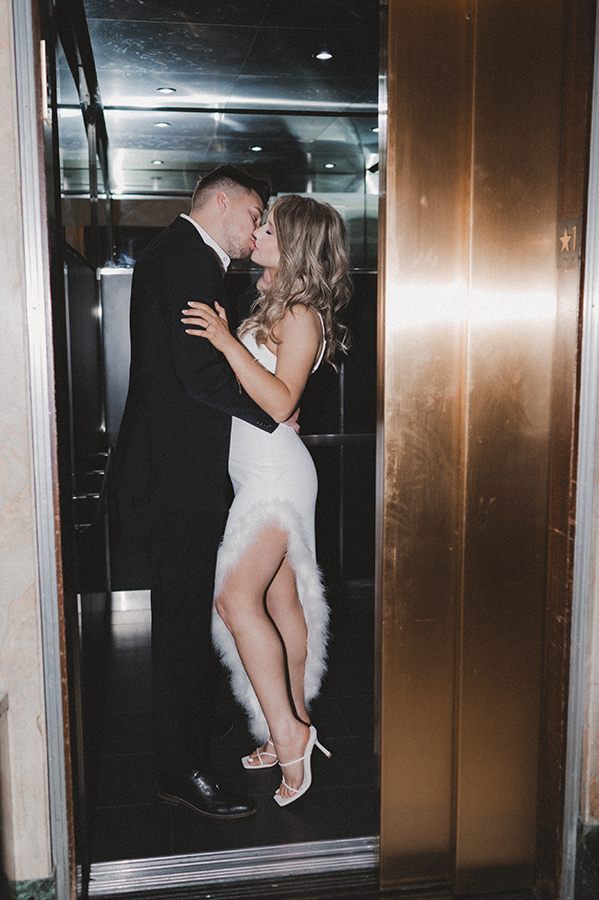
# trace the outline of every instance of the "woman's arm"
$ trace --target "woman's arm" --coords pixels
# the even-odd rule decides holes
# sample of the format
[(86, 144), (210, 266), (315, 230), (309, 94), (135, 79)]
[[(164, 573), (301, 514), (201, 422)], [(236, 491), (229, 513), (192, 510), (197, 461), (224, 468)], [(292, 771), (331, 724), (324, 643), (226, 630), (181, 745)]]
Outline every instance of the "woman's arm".
[(194, 327), (185, 329), (189, 334), (207, 339), (224, 354), (240, 383), (249, 396), (277, 422), (285, 422), (295, 411), (316, 358), (322, 338), (322, 329), (316, 312), (306, 307), (298, 305), (292, 308), (276, 327), (277, 347), (277, 361), (274, 375), (263, 368), (243, 345), (229, 332), (225, 310), (218, 303), (216, 311), (206, 305), (194, 302), (190, 304), (191, 310), (184, 310), (183, 322)]

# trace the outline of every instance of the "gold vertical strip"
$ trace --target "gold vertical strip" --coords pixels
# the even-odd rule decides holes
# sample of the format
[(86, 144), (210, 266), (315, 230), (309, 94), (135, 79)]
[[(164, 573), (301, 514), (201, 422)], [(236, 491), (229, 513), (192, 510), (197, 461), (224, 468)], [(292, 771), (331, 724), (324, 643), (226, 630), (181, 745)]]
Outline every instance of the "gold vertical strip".
[(556, 256), (555, 247), (560, 134), (560, 104), (563, 0), (523, 3), (518, 0), (492, 0), (477, 5), (475, 45), (471, 262), (469, 313), (466, 512), (459, 712), (456, 874), (457, 893), (531, 887), (534, 879), (540, 711), (545, 597), (549, 458), (556, 315)]
[(381, 883), (384, 888), (406, 883), (449, 881), (454, 871), (453, 760), (455, 640), (461, 569), (461, 534), (464, 392), (464, 353), (466, 327), (470, 185), (470, 23), (467, 3), (460, 0), (390, 0), (388, 26), (388, 110), (386, 188), (382, 203), (379, 383), (382, 393), (379, 422), (381, 507), (378, 590), (381, 624)]
[[(578, 529), (578, 490), (582, 487), (577, 480), (578, 411), (583, 418), (584, 386), (578, 387), (576, 359), (583, 370), (579, 315), (582, 311), (581, 278), (583, 272), (581, 246), (587, 244), (584, 232), (579, 229), (577, 243), (574, 247), (573, 221), (583, 227), (589, 176), (589, 154), (595, 50), (596, 0), (569, 0), (566, 6), (563, 72), (559, 202), (557, 217), (560, 224), (557, 233), (558, 275), (555, 362), (553, 376), (553, 413), (550, 464), (548, 575), (545, 627), (544, 690), (542, 707), (540, 781), (544, 788), (539, 792), (536, 890), (540, 899), (565, 895), (573, 891), (575, 840), (572, 804), (576, 802), (576, 768), (565, 776), (576, 742), (576, 732), (566, 752), (568, 693), (578, 687), (570, 683), (570, 641), (575, 657), (581, 651), (574, 646), (578, 631), (572, 618), (574, 581), (580, 574), (574, 575), (574, 531)], [(575, 707), (568, 714), (571, 724), (576, 727), (576, 697), (570, 693)], [(581, 503), (580, 512), (584, 523), (586, 497)], [(583, 331), (592, 331), (592, 321), (583, 323)], [(564, 232), (572, 234), (572, 241), (563, 240)], [(584, 524), (579, 539), (584, 548)]]

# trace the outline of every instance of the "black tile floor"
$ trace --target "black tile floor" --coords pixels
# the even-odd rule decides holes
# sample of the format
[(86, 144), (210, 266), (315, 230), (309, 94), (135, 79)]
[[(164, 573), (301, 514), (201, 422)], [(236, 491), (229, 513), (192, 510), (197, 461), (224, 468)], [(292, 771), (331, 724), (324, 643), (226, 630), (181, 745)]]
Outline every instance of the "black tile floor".
[[(315, 753), (313, 787), (298, 803), (282, 810), (271, 799), (278, 782), (278, 769), (248, 773), (240, 766), (239, 758), (253, 748), (242, 713), (227, 694), (223, 700), (225, 718), (234, 718), (233, 731), (215, 743), (214, 756), (222, 768), (259, 801), (257, 815), (233, 822), (206, 819), (182, 807), (171, 807), (157, 799), (151, 731), (149, 612), (147, 608), (111, 611), (105, 595), (86, 595), (82, 617), (85, 622), (83, 648), (87, 734), (86, 762), (90, 855), (92, 865), (107, 862), (312, 841), (377, 835), (375, 772), (373, 755), (374, 609), (372, 585), (357, 590), (330, 592), (332, 620), (329, 668), (320, 698), (314, 703), (313, 716), (323, 743), (334, 753), (330, 761)], [(332, 874), (326, 883), (307, 872), (300, 876), (252, 886), (214, 885), (206, 889), (180, 888), (159, 893), (170, 900), (268, 900), (452, 900), (448, 887), (383, 893), (356, 878)], [(121, 894), (110, 889), (107, 896), (129, 900), (156, 900), (156, 891)], [(530, 891), (489, 895), (477, 900), (533, 900)]]
[(313, 787), (299, 802), (281, 810), (272, 799), (280, 774), (278, 768), (257, 772), (245, 772), (239, 758), (254, 748), (243, 715), (228, 694), (220, 701), (226, 718), (233, 718), (233, 730), (214, 744), (213, 763), (258, 802), (258, 813), (250, 818), (226, 822), (204, 818), (183, 807), (172, 807), (158, 800), (151, 734), (151, 707), (150, 616), (149, 609), (95, 610), (94, 639), (84, 642), (84, 670), (86, 674), (87, 764), (86, 768), (90, 854), (91, 864), (120, 859), (131, 859), (373, 835), (377, 833), (375, 777), (373, 754), (373, 590), (369, 585), (366, 589), (331, 593), (332, 621), (329, 670), (312, 714), (322, 742), (334, 753), (330, 761), (318, 752), (313, 757)]

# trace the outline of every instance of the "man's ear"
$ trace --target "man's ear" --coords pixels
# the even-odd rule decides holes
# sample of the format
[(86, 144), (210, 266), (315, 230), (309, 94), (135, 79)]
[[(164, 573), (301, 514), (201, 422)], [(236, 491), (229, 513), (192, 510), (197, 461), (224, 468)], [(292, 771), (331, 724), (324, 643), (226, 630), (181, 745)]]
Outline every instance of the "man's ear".
[(217, 206), (218, 204), (219, 209), (223, 211), (226, 210), (229, 202), (228, 194), (224, 191), (220, 191), (216, 196)]

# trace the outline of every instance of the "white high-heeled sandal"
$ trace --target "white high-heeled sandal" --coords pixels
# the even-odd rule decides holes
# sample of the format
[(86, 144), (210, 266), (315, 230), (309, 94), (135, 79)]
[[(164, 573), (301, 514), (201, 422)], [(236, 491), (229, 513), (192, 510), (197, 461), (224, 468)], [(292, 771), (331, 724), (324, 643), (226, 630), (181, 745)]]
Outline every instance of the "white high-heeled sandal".
[[(267, 751), (262, 752), (260, 748), (257, 748), (254, 752), (256, 755), (251, 754), (242, 758), (242, 763), (245, 769), (261, 769), (273, 767), (278, 763), (278, 754)], [(265, 762), (263, 757), (272, 757), (274, 761), (270, 762)], [(275, 748), (270, 736), (269, 737), (265, 746), (269, 744)], [(258, 760), (258, 762), (253, 764), (249, 761), (253, 758)]]
[(303, 756), (296, 760), (286, 763), (280, 763), (281, 768), (303, 761), (303, 778), (300, 787), (296, 789), (290, 786), (286, 781), (283, 774), (283, 783), (293, 794), (288, 797), (282, 797), (279, 793), (275, 793), (274, 798), (279, 806), (285, 806), (297, 800), (307, 791), (311, 784), (311, 756), (314, 746), (317, 746), (323, 754), (330, 758), (332, 754), (318, 741), (315, 727), (311, 725), (309, 739)]

